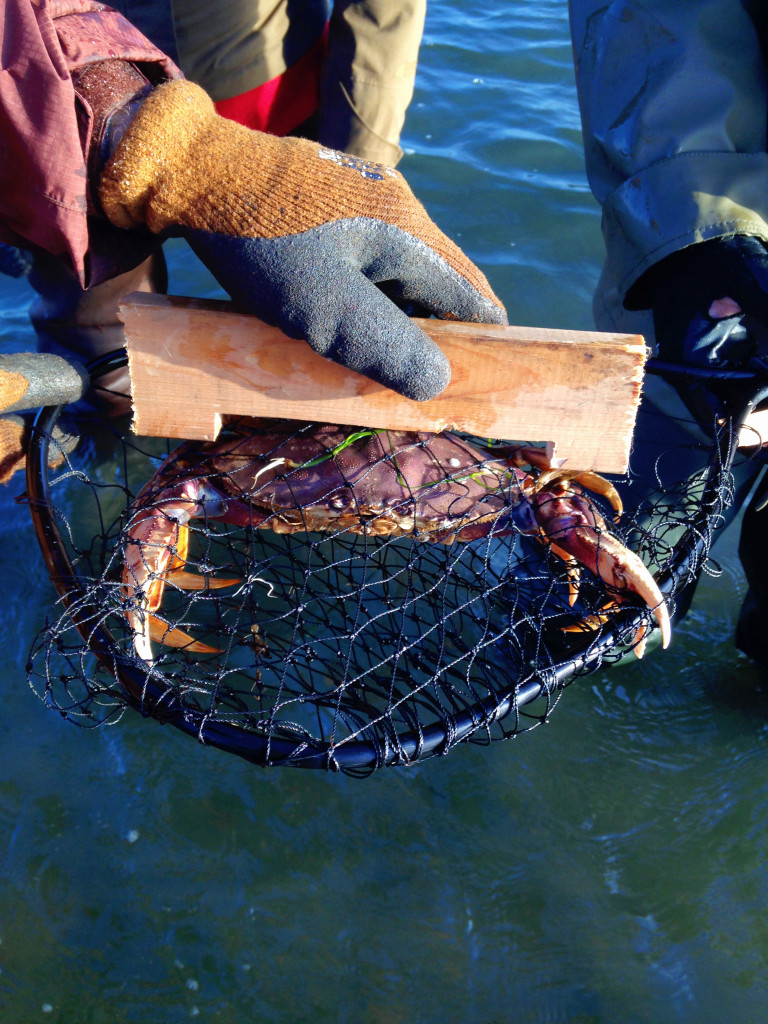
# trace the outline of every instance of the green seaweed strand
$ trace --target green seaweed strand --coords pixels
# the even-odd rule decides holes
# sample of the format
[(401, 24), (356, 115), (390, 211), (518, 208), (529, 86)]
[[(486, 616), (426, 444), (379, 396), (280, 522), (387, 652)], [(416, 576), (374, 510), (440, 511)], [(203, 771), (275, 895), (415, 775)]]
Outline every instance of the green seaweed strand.
[(302, 469), (314, 467), (334, 457), (346, 448), (358, 441), (364, 438), (373, 436), (384, 431), (365, 429), (356, 431), (347, 436), (344, 440), (334, 447), (327, 450), (325, 454), (301, 465)]

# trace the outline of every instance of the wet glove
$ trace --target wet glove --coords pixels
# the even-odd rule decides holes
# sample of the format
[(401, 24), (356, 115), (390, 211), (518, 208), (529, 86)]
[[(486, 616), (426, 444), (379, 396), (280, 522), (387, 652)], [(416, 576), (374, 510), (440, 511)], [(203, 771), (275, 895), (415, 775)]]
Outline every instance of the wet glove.
[(217, 115), (207, 93), (188, 81), (175, 81), (158, 86), (140, 107), (101, 173), (99, 198), (110, 222), (124, 229), (146, 224), (155, 234), (181, 234), (237, 304), (295, 337), (304, 337), (315, 351), (414, 399), (431, 399), (448, 384), (451, 369), (441, 351), (395, 304), (413, 304), (440, 317), (487, 323), (506, 323), (505, 312), (483, 275), (433, 223), (398, 172), (294, 138), (280, 139), (244, 128)]
[(29, 438), (28, 425), (22, 417), (14, 416), (0, 416), (0, 484), (7, 484), (17, 471), (24, 469), (26, 462), (26, 454)]
[[(0, 355), (0, 453), (0, 484), (8, 483), (17, 471), (25, 467), (30, 434), (30, 425), (27, 418), (15, 414), (47, 405), (57, 405), (76, 401), (84, 395), (90, 385), (90, 379), (86, 371), (74, 363), (52, 354), (32, 353), (10, 353)], [(61, 417), (54, 427), (48, 454), (50, 466), (55, 467), (77, 446), (78, 438), (75, 429), (66, 423), (66, 417)]]
[[(708, 371), (743, 369), (758, 359), (768, 359), (767, 331), (755, 329), (760, 324), (768, 330), (768, 252), (761, 241), (751, 236), (732, 236), (691, 245), (664, 259), (649, 272), (649, 286), (657, 345), (661, 359)], [(714, 375), (709, 379), (678, 381), (677, 388), (689, 408), (704, 428), (711, 428), (715, 411), (726, 401), (738, 401), (739, 384), (718, 382)]]

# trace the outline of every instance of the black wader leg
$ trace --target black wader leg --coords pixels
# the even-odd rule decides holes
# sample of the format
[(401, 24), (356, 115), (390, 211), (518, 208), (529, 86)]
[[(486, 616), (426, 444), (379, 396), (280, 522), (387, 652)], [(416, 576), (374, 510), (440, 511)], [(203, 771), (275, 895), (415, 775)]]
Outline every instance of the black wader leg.
[(768, 645), (765, 638), (768, 627), (768, 472), (762, 478), (744, 514), (739, 545), (739, 556), (744, 569), (749, 587), (736, 628), (735, 641), (737, 647), (762, 666), (768, 668)]

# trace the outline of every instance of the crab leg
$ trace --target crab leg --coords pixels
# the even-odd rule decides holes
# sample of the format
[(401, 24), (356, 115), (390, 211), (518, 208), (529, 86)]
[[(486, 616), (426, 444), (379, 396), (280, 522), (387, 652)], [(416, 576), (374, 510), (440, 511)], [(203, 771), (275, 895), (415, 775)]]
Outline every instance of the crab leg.
[[(197, 640), (179, 628), (172, 627), (158, 615), (167, 582), (183, 590), (202, 590), (225, 588), (243, 582), (238, 578), (224, 578), (191, 573), (186, 570), (189, 544), (189, 520), (203, 516), (253, 524), (261, 518), (255, 511), (242, 507), (242, 502), (227, 499), (203, 477), (186, 479), (159, 492), (147, 489), (139, 495), (138, 509), (129, 526), (123, 566), (122, 588), (126, 603), (125, 615), (135, 635), (135, 648), (138, 655), (147, 662), (153, 661), (151, 642), (197, 653), (218, 653), (219, 649)], [(255, 479), (286, 461), (280, 457), (255, 473)], [(157, 475), (162, 476), (166, 466), (175, 460), (171, 455)]]
[(573, 481), (608, 500), (616, 513), (616, 518), (620, 517), (623, 511), (623, 503), (621, 497), (615, 487), (610, 481), (596, 473), (589, 471), (551, 469), (541, 474), (536, 481), (536, 490), (543, 490), (551, 483), (563, 484), (568, 481)]
[(165, 498), (161, 495), (152, 507), (140, 509), (129, 527), (124, 559), (122, 582), (123, 597), (127, 599), (125, 615), (135, 635), (135, 648), (140, 657), (147, 661), (153, 661), (151, 642), (184, 649), (196, 653), (216, 653), (218, 649), (196, 640), (182, 630), (171, 627), (156, 614), (161, 605), (166, 583), (171, 582), (180, 588), (198, 590), (230, 586), (241, 581), (234, 579), (220, 579), (188, 573), (184, 568), (188, 557), (189, 533), (188, 521), (200, 513), (200, 502), (193, 480), (177, 488), (179, 494)]

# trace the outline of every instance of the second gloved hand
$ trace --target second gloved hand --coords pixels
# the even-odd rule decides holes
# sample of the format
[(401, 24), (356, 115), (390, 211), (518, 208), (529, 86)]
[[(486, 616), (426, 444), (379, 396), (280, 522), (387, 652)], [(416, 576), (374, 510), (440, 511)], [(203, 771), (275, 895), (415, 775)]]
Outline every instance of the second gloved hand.
[[(768, 330), (768, 252), (760, 239), (738, 235), (710, 240), (691, 245), (664, 259), (649, 272), (645, 290), (651, 301), (657, 346), (660, 358), (704, 371), (725, 371), (745, 368), (753, 357), (767, 358), (768, 352), (763, 350), (766, 330), (755, 330), (756, 323)], [(713, 377), (692, 377), (677, 383), (678, 391), (701, 425), (708, 429), (712, 427), (712, 417), (725, 400), (739, 404), (740, 390), (737, 382), (719, 382)]]
[(751, 236), (737, 236), (718, 238), (688, 246), (657, 264), (650, 273), (650, 287), (657, 345), (662, 358), (711, 369), (736, 368), (756, 352), (756, 343), (749, 339), (741, 323), (742, 314), (747, 314), (768, 326), (768, 251), (760, 240)]
[(478, 268), (435, 226), (398, 172), (297, 139), (280, 139), (244, 128), (217, 115), (207, 94), (193, 83), (178, 80), (158, 87), (141, 106), (101, 175), (100, 200), (111, 223), (127, 228), (145, 224), (156, 234), (182, 234), (237, 304), (296, 337), (304, 337), (316, 351), (411, 398), (422, 400), (436, 396), (450, 380), (450, 369), (440, 349), (395, 305), (414, 303), (437, 316), (484, 323), (506, 323), (505, 311)]

